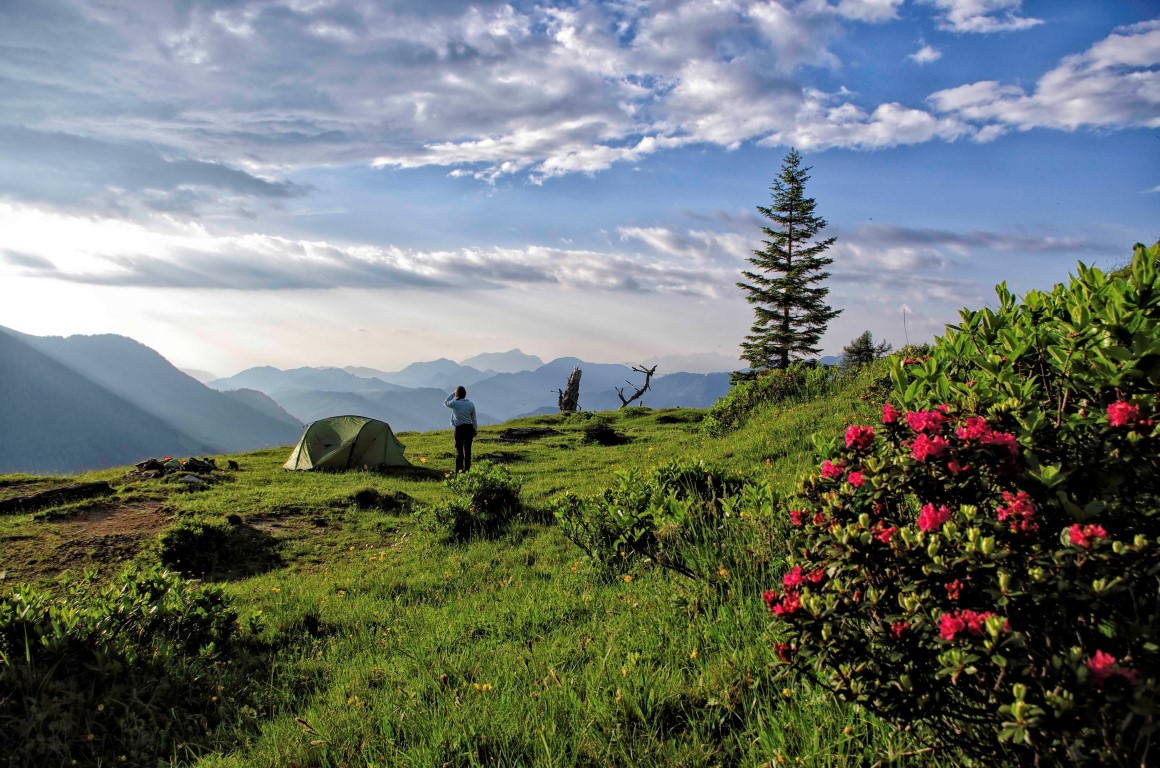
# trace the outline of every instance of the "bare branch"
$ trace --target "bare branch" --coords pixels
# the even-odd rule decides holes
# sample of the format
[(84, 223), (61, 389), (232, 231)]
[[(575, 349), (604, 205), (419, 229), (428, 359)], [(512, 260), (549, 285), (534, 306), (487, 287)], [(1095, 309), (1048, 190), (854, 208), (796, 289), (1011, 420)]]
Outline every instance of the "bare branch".
[[(634, 395), (626, 399), (624, 395), (624, 388), (614, 387), (622, 404), (620, 407), (623, 408), (640, 398), (650, 388), (651, 378), (655, 373), (657, 366), (655, 365), (650, 369), (641, 365), (631, 367), (633, 371), (645, 374), (645, 378), (643, 384), (635, 389)], [(634, 386), (632, 382), (626, 381), (629, 386)]]

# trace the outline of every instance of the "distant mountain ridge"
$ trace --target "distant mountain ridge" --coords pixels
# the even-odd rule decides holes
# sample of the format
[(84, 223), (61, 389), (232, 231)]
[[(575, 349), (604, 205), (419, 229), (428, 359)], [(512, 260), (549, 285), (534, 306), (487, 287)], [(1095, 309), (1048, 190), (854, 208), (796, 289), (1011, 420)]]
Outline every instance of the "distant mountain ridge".
[(153, 456), (231, 453), (291, 443), (300, 436), (302, 425), (262, 393), (228, 394), (211, 389), (175, 368), (157, 352), (127, 337), (111, 335), (56, 337), (35, 337), (0, 327), (0, 402), (0, 421), (10, 439), (0, 440), (0, 472), (69, 472), (140, 461)]
[[(530, 369), (497, 374), (445, 359), (411, 364), (398, 372), (388, 373), (366, 368), (301, 368), (283, 371), (267, 366), (248, 369), (228, 378), (211, 381), (208, 386), (221, 389), (243, 386), (263, 391), (297, 419), (307, 422), (326, 416), (349, 413), (368, 416), (389, 422), (396, 431), (425, 431), (447, 427), (449, 417), (442, 402), (454, 387), (462, 384), (478, 407), (481, 424), (500, 423), (512, 418), (555, 410), (558, 400), (557, 390), (564, 386), (571, 371), (578, 366), (582, 369), (580, 405), (583, 410), (610, 410), (620, 407), (617, 386), (631, 392), (644, 378), (627, 365), (590, 363), (573, 357), (563, 357)], [(709, 407), (729, 390), (729, 373), (659, 373), (651, 381), (651, 388), (636, 404), (654, 407)], [(514, 350), (503, 354), (507, 367), (537, 359)]]

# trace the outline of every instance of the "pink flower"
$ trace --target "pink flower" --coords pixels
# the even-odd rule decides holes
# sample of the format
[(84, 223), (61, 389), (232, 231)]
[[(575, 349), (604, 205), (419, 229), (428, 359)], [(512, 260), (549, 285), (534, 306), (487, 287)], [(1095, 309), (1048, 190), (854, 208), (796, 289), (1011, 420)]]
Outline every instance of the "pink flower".
[(1137, 679), (1137, 672), (1130, 668), (1119, 665), (1115, 657), (1098, 649), (1093, 657), (1088, 660), (1086, 664), (1093, 675), (1094, 682), (1097, 686), (1101, 686), (1109, 679), (1115, 677), (1122, 677), (1130, 683), (1135, 683)]
[(940, 637), (947, 641), (952, 641), (955, 637), (957, 633), (963, 631), (966, 626), (966, 622), (959, 618), (957, 614), (945, 613), (940, 616), (939, 622), (940, 630)]
[(963, 424), (956, 429), (956, 434), (960, 440), (966, 441), (979, 439), (990, 431), (984, 419), (979, 417), (968, 417)]
[(909, 625), (907, 621), (901, 620), (891, 624), (890, 629), (890, 636), (895, 640), (900, 640), (905, 632), (909, 629)]
[(803, 512), (799, 510), (792, 510), (792, 508), (789, 512), (792, 524), (796, 527), (802, 526), (803, 516)]
[(958, 601), (963, 587), (962, 582), (957, 579), (944, 584), (949, 599), (953, 601)]
[(891, 403), (887, 402), (883, 405), (882, 423), (887, 424), (895, 423), (899, 416), (899, 412), (893, 407)]
[(821, 470), (821, 475), (826, 478), (831, 479), (836, 479), (840, 477), (842, 473), (842, 468), (841, 464), (836, 464), (827, 458), (823, 463)]
[(793, 646), (787, 643), (779, 643), (773, 643), (773, 647), (781, 661), (785, 662), (789, 662), (794, 651), (796, 651), (796, 646)]
[(938, 436), (930, 437), (924, 434), (920, 434), (916, 437), (912, 447), (912, 455), (915, 460), (922, 462), (932, 457), (936, 458), (945, 454), (949, 447), (946, 440)]
[(781, 602), (772, 608), (774, 615), (788, 615), (797, 611), (801, 606), (799, 593), (793, 592), (787, 592)]
[(1124, 401), (1118, 401), (1111, 404), (1107, 407), (1107, 415), (1109, 424), (1114, 427), (1128, 426), (1139, 419), (1139, 408)]
[(946, 422), (946, 418), (945, 414), (942, 410), (936, 409), (937, 410), (907, 412), (905, 415), (906, 422), (915, 433), (928, 432), (932, 434), (936, 434), (941, 432)]
[(880, 542), (885, 544), (889, 544), (892, 538), (893, 534), (897, 531), (897, 527), (893, 526), (886, 526), (883, 522), (879, 521), (874, 527), (873, 532), (876, 539)]
[(1107, 532), (1101, 525), (1090, 524), (1082, 527), (1078, 524), (1073, 524), (1069, 529), (1069, 537), (1072, 544), (1082, 548), (1089, 548), (1093, 540), (1103, 540), (1107, 538)]
[(795, 566), (783, 576), (783, 585), (788, 589), (799, 586), (802, 582), (802, 570), (800, 566)]
[(852, 425), (846, 430), (845, 437), (845, 441), (847, 448), (854, 448), (858, 450), (864, 450), (872, 444), (874, 439), (874, 432), (872, 427), (864, 426)]
[(948, 471), (953, 475), (957, 475), (970, 469), (970, 467), (961, 463), (956, 459), (952, 459), (948, 461), (947, 466)]
[(1018, 455), (1018, 445), (1014, 434), (991, 431), (989, 431), (981, 437), (981, 442), (986, 445), (993, 445), (1006, 448), (1010, 455), (1014, 456)]
[(812, 521), (816, 525), (822, 525), (825, 521), (825, 517), (822, 511), (818, 511), (814, 516)]
[(1033, 532), (1038, 530), (1038, 525), (1033, 521), (1034, 509), (1030, 498), (1026, 492), (1020, 491), (1015, 494), (1004, 491), (1003, 498), (1006, 505), (1000, 504), (997, 508), (997, 517), (999, 521), (1004, 522), (1010, 520), (1010, 528), (1012, 532)]
[[(948, 641), (954, 640), (956, 636), (964, 631), (973, 636), (982, 636), (987, 620), (996, 616), (994, 612), (978, 612), (968, 609), (965, 610), (942, 614), (939, 621), (941, 638)], [(1003, 629), (1008, 631), (1009, 625), (1005, 620)]]
[(850, 484), (855, 487), (860, 487), (864, 481), (863, 473), (857, 471), (853, 471), (848, 474), (847, 479)]
[(819, 583), (825, 576), (825, 571), (823, 568), (819, 568), (812, 571), (804, 577), (813, 583)]
[[(763, 594), (763, 599), (770, 611), (776, 615), (787, 615), (796, 612), (801, 606), (799, 593), (789, 589), (781, 597), (780, 602), (778, 593), (772, 589), (768, 589)], [(800, 568), (796, 568), (800, 572)]]
[(944, 504), (936, 510), (933, 504), (928, 503), (921, 508), (917, 523), (918, 527), (923, 531), (932, 531), (937, 530), (951, 517), (951, 513)]

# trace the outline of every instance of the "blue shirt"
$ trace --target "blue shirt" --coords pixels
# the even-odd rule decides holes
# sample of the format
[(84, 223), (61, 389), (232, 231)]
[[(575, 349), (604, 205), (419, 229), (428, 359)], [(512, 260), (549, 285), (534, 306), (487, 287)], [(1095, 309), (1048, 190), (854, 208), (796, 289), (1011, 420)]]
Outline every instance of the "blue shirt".
[(477, 426), (476, 410), (474, 404), (468, 399), (456, 399), (453, 392), (445, 401), (445, 406), (452, 409), (453, 413), (450, 424), (454, 427), (465, 425)]

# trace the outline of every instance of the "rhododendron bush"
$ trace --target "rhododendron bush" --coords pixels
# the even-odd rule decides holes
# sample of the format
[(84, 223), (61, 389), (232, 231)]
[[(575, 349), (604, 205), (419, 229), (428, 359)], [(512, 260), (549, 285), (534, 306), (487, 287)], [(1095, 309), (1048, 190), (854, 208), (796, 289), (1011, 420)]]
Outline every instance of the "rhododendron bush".
[(1160, 653), (1160, 510), (1157, 503), (1160, 370), (1160, 289), (1156, 279), (1158, 248), (1137, 247), (1132, 264), (1113, 277), (1082, 266), (1069, 284), (1017, 298), (1000, 285), (996, 310), (966, 311), (924, 360), (893, 360), (893, 393), (876, 423), (851, 425), (844, 434), (820, 446), (818, 471), (803, 480), (785, 516), (795, 532), (794, 555), (782, 580), (765, 593), (776, 651), (789, 668), (814, 673), (837, 693), (913, 730), (934, 749), (972, 761), (1029, 764), (1146, 764), (1160, 762), (1160, 745), (1153, 746)]

